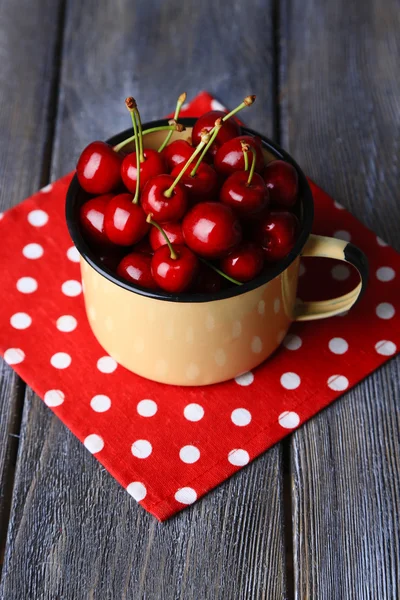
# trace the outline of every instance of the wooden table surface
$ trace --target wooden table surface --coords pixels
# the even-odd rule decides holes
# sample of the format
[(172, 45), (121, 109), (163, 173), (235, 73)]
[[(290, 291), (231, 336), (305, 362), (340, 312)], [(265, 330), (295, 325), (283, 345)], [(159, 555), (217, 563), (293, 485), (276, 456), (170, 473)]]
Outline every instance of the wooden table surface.
[[(224, 600), (297, 598), (303, 600), (394, 599), (400, 597), (400, 510), (399, 361), (398, 357), (195, 505), (162, 525), (141, 509), (7, 365), (1, 364), (0, 411), (0, 552), (2, 567), (0, 597), (5, 600), (68, 599)], [(127, 0), (2, 0), (0, 7), (0, 207), (6, 209), (73, 168), (80, 150), (91, 140), (105, 138), (128, 126), (124, 98), (132, 93), (137, 98), (145, 121), (170, 113), (180, 92), (186, 90), (190, 98), (204, 88), (232, 108), (248, 93), (257, 93), (257, 103), (245, 114), (246, 123), (276, 140), (293, 155), (307, 173), (376, 233), (400, 250), (400, 1), (396, 0)]]

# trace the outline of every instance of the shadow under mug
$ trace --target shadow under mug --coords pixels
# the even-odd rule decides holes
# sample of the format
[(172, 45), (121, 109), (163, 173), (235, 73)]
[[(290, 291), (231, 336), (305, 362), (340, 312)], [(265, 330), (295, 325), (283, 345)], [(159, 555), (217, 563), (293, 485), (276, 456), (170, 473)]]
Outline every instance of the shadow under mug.
[[(299, 195), (295, 210), (301, 224), (301, 229), (294, 248), (284, 259), (250, 282), (212, 294), (175, 294), (145, 290), (124, 280), (103, 265), (83, 237), (79, 225), (79, 209), (87, 198), (75, 175), (68, 190), (66, 202), (66, 217), (70, 234), (79, 253), (86, 311), (92, 331), (104, 350), (120, 364), (135, 373), (154, 381), (185, 386), (207, 385), (231, 379), (256, 367), (272, 354), (281, 343), (293, 321), (319, 319), (336, 315), (351, 308), (365, 288), (368, 277), (368, 264), (362, 251), (352, 244), (338, 239), (312, 235), (313, 199), (306, 177), (292, 158), (269, 139), (247, 128), (243, 128), (243, 134), (260, 137), (266, 162), (282, 158), (297, 169), (299, 180)], [(350, 293), (329, 300), (309, 302), (296, 302), (300, 256), (323, 257), (337, 259), (351, 264), (359, 271), (360, 282)], [(156, 132), (144, 136), (144, 147), (158, 149), (166, 132)], [(188, 139), (195, 119), (179, 119), (187, 127), (183, 133), (174, 132), (172, 139)], [(131, 130), (127, 130), (108, 140), (112, 146), (131, 136)], [(168, 124), (166, 119), (145, 124), (144, 129)]]

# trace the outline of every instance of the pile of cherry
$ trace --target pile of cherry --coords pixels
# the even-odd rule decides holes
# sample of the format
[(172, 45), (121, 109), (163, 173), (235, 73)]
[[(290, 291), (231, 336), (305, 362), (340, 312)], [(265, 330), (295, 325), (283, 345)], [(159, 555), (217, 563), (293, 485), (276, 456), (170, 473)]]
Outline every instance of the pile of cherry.
[[(270, 265), (283, 259), (293, 247), (299, 230), (298, 220), (292, 211), (298, 195), (298, 177), (294, 166), (279, 159), (265, 165), (260, 138), (241, 134), (241, 128), (233, 115), (254, 102), (256, 96), (249, 96), (235, 109), (227, 114), (221, 111), (211, 111), (198, 118), (193, 128), (191, 140), (178, 139), (170, 142), (173, 132), (186, 129), (178, 121), (180, 110), (187, 94), (182, 94), (178, 99), (174, 117), (167, 126), (143, 130), (137, 105), (133, 98), (127, 98), (125, 102), (131, 116), (134, 135), (114, 147), (97, 140), (83, 150), (77, 164), (77, 176), (82, 189), (93, 196), (81, 206), (80, 223), (83, 234), (103, 264), (122, 278), (136, 285), (153, 290), (163, 290), (171, 293), (192, 292), (214, 293), (227, 286), (240, 285), (253, 279)], [(166, 137), (158, 150), (145, 148), (146, 134), (165, 129)], [(134, 142), (136, 151), (127, 153), (123, 150)]]

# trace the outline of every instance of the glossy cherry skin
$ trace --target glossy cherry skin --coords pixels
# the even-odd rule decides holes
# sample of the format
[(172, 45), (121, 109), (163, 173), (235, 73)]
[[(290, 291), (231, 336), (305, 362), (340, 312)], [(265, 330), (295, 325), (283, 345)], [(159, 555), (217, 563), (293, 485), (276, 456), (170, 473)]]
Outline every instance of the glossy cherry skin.
[(152, 256), (137, 252), (132, 252), (123, 258), (117, 268), (117, 274), (122, 278), (130, 282), (138, 285), (144, 288), (154, 290), (158, 289), (158, 287), (152, 276), (151, 267)]
[(269, 262), (275, 262), (284, 258), (292, 249), (295, 243), (299, 229), (299, 222), (296, 216), (292, 213), (285, 211), (271, 211), (267, 217), (258, 225), (255, 238), (260, 244), (263, 250), (265, 259)]
[(80, 224), (85, 235), (89, 240), (98, 244), (103, 245), (103, 244), (110, 245), (106, 235), (104, 225), (106, 208), (108, 204), (114, 196), (113, 194), (107, 194), (105, 195), (92, 198), (84, 204), (82, 206), (80, 210)]
[[(218, 188), (218, 177), (214, 169), (209, 164), (201, 163), (193, 177), (190, 175), (192, 168), (189, 166), (187, 170), (181, 178), (180, 183), (182, 185), (187, 189), (189, 200), (192, 204), (198, 202), (205, 200), (213, 200), (216, 196)], [(184, 167), (184, 163), (174, 168), (171, 173), (172, 177), (176, 178)]]
[[(170, 223), (163, 223), (163, 229), (169, 240), (173, 244), (185, 244), (184, 239), (182, 231), (182, 227), (180, 223), (176, 222)], [(150, 231), (149, 238), (150, 244), (153, 251), (155, 251), (162, 246), (166, 245), (166, 241), (164, 237), (160, 231), (156, 227), (152, 227)]]
[(206, 265), (200, 262), (197, 275), (194, 280), (191, 287), (191, 291), (195, 293), (214, 294), (222, 289), (223, 285), (227, 280), (225, 279), (215, 271)]
[[(256, 164), (255, 168), (256, 172), (261, 172), (264, 167), (264, 159), (259, 138), (244, 135), (244, 136), (237, 137), (226, 142), (218, 149), (214, 159), (214, 167), (218, 173), (226, 177), (236, 171), (244, 171), (245, 165), (243, 152), (241, 142), (243, 141), (255, 149), (256, 153)], [(249, 166), (251, 166), (252, 154), (250, 151), (248, 155), (249, 161)]]
[(101, 141), (95, 141), (90, 144), (84, 149), (79, 158), (76, 169), (78, 180), (82, 188), (88, 193), (98, 195), (108, 193), (115, 190), (121, 184), (121, 172), (122, 156), (115, 152), (109, 144)]
[(174, 179), (171, 175), (163, 174), (150, 179), (145, 186), (142, 193), (141, 202), (143, 209), (147, 214), (151, 214), (155, 221), (159, 223), (173, 222), (178, 221), (182, 218), (186, 211), (188, 203), (187, 193), (185, 187), (178, 183), (175, 187), (170, 198), (166, 197), (164, 194), (170, 187), (173, 183)]
[(242, 240), (242, 231), (239, 221), (230, 208), (220, 203), (212, 202), (197, 203), (186, 215), (182, 225), (183, 233), (186, 243), (194, 252), (200, 256), (208, 258), (219, 258), (230, 252)]
[(114, 244), (122, 246), (130, 246), (136, 243), (144, 237), (151, 226), (146, 221), (146, 215), (141, 206), (132, 202), (133, 198), (131, 194), (125, 193), (114, 196), (108, 203), (105, 210), (105, 216), (104, 227), (107, 238)]
[[(154, 150), (150, 149), (144, 149), (144, 154), (145, 160), (140, 165), (140, 182), (139, 187), (141, 191), (149, 179), (158, 175), (166, 172), (166, 167), (165, 162), (161, 154)], [(121, 174), (124, 185), (131, 193), (135, 193), (136, 189), (137, 173), (137, 163), (136, 152), (132, 152), (126, 156), (123, 160), (121, 168)]]
[(226, 257), (221, 260), (220, 267), (223, 272), (235, 279), (241, 282), (246, 282), (255, 278), (262, 270), (264, 262), (263, 250), (255, 244), (246, 242), (243, 243), (234, 250)]
[(267, 186), (272, 205), (281, 208), (291, 208), (295, 204), (298, 193), (298, 175), (296, 169), (290, 164), (282, 160), (275, 160), (267, 165), (263, 173), (263, 178)]
[(247, 184), (249, 173), (244, 171), (240, 171), (231, 174), (225, 181), (220, 192), (220, 201), (224, 204), (231, 207), (237, 215), (244, 218), (251, 217), (261, 213), (268, 206), (269, 198), (268, 190), (260, 174), (254, 173), (250, 184)]
[(168, 171), (172, 171), (173, 168), (182, 163), (186, 163), (187, 161), (192, 155), (195, 149), (194, 147), (190, 145), (187, 141), (179, 139), (174, 141), (167, 145), (161, 153), (166, 165)]
[[(195, 147), (201, 142), (201, 132), (205, 130), (208, 132), (213, 128), (217, 119), (223, 118), (227, 113), (219, 110), (213, 110), (204, 114), (197, 119), (192, 131), (192, 142)], [(214, 157), (219, 147), (229, 140), (233, 139), (239, 135), (241, 130), (239, 124), (232, 118), (224, 122), (214, 142), (211, 146), (208, 152)]]
[(189, 288), (197, 272), (198, 264), (198, 259), (190, 249), (183, 245), (174, 244), (173, 248), (177, 256), (175, 259), (171, 258), (169, 246), (165, 245), (156, 250), (152, 259), (151, 264), (152, 274), (154, 279), (161, 289), (171, 293), (179, 293)]

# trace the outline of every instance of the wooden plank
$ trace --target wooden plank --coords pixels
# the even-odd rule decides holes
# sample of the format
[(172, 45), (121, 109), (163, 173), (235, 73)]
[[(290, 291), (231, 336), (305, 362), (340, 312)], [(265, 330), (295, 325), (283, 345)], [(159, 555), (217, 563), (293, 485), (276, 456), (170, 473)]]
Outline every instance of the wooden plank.
[[(399, 249), (398, 225), (400, 221), (400, 207), (398, 201), (398, 165), (400, 94), (398, 67), (400, 14), (395, 0), (350, 3), (343, 0), (333, 2), (289, 0), (282, 9), (281, 48), (281, 120), (282, 142), (312, 177), (384, 239)], [(400, 490), (399, 467), (400, 460), (399, 429), (399, 359), (395, 359), (293, 435), (292, 447), (295, 591), (298, 598), (392, 599), (399, 596), (399, 532)]]
[[(4, 0), (0, 6), (0, 53), (2, 58), (0, 76), (0, 132), (2, 142), (0, 146), (0, 212), (11, 207), (45, 183), (46, 174), (46, 152), (51, 130), (48, 120), (50, 98), (53, 94), (54, 82), (54, 59), (60, 6), (50, 0), (43, 0), (32, 3), (25, 0)], [(0, 368), (1, 373), (0, 388), (0, 558), (5, 544), (19, 429), (22, 411), (24, 384), (2, 360)]]
[[(133, 501), (37, 398), (29, 394), (25, 409), (3, 588), (4, 597), (38, 597), (87, 598), (214, 598), (267, 598), (272, 600), (285, 597), (285, 563), (283, 533), (281, 449), (277, 447), (199, 502), (165, 524), (159, 524)], [(145, 121), (171, 111), (178, 94), (185, 89), (190, 97), (205, 86), (233, 106), (247, 93), (256, 91), (259, 101), (248, 115), (248, 123), (267, 132), (272, 130), (272, 89), (271, 6), (269, 2), (253, 1), (245, 5), (238, 0), (221, 5), (211, 2), (154, 1), (134, 4), (128, 0), (104, 1), (100, 11), (95, 0), (73, 0), (68, 4), (55, 149), (52, 164), (52, 177), (57, 177), (73, 167), (80, 149), (92, 139), (106, 137), (130, 124), (122, 100), (132, 93), (138, 98)]]

